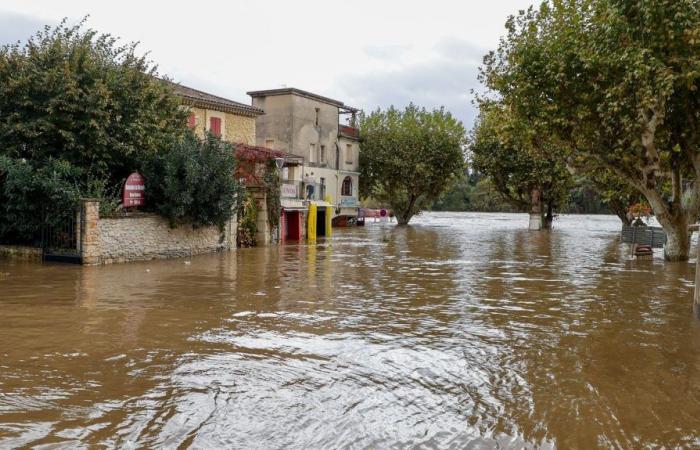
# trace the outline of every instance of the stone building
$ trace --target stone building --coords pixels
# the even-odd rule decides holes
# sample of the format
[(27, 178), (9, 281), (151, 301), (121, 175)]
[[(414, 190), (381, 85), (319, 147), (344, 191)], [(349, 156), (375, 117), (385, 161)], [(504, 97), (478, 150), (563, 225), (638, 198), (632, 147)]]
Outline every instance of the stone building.
[(283, 222), (284, 238), (294, 238), (300, 234), (306, 210), (310, 204), (317, 205), (317, 232), (319, 236), (330, 235), (330, 218), (352, 218), (357, 216), (358, 208), (359, 146), (359, 131), (354, 127), (357, 110), (339, 101), (295, 88), (284, 88), (247, 92), (252, 98), (252, 106), (265, 112), (256, 118), (256, 145), (282, 151), (292, 155), (287, 157), (282, 173), (283, 183), (282, 190)]
[(241, 143), (249, 145), (255, 145), (256, 139), (256, 118), (263, 114), (263, 110), (248, 105), (200, 91), (183, 85), (173, 84), (174, 93), (182, 99), (183, 105), (189, 108), (188, 126), (202, 137), (205, 131), (209, 131), (232, 143)]
[[(249, 173), (239, 173), (235, 175), (245, 181), (246, 189), (254, 195), (258, 209), (256, 242), (265, 245), (273, 241), (277, 230), (271, 230), (269, 225), (266, 194), (260, 183), (260, 171), (265, 165), (264, 158), (274, 159), (281, 156), (278, 152), (256, 146), (256, 119), (264, 113), (261, 109), (181, 85), (173, 84), (174, 93), (181, 98), (184, 107), (189, 108), (188, 126), (201, 136), (208, 131), (235, 145), (237, 149), (237, 157), (245, 159), (238, 169), (247, 169)], [(252, 159), (246, 157), (254, 154), (256, 158)]]

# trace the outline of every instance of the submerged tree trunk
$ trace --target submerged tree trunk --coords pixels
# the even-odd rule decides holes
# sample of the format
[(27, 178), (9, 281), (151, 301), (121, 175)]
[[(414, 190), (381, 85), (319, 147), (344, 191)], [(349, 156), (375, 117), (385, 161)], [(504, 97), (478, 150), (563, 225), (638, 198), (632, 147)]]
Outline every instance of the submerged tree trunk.
[(552, 202), (547, 202), (547, 210), (545, 216), (544, 214), (543, 223), (543, 228), (547, 230), (551, 230), (552, 229), (553, 221), (553, 207)]
[(409, 198), (409, 202), (404, 209), (395, 210), (395, 214), (397, 219), (397, 223), (399, 226), (403, 226), (407, 225), (411, 219), (415, 214), (413, 210), (417, 199), (418, 198), (412, 195)]
[(680, 199), (675, 198), (669, 203), (664, 200), (655, 190), (647, 190), (643, 193), (648, 200), (658, 221), (663, 228), (667, 236), (667, 242), (664, 248), (665, 259), (668, 261), (686, 261), (689, 259), (690, 245), (690, 233), (688, 229), (689, 225), (695, 221), (696, 211), (695, 207), (691, 207), (690, 210), (684, 210), (681, 205)]
[(663, 227), (667, 235), (667, 242), (664, 249), (665, 251), (665, 259), (668, 261), (686, 261), (689, 259), (690, 245), (690, 233), (688, 229), (690, 223), (683, 217), (669, 223)]
[(538, 188), (534, 188), (531, 192), (531, 203), (530, 201), (531, 208), (529, 216), (529, 230), (540, 230), (544, 227), (543, 207), (540, 190)]

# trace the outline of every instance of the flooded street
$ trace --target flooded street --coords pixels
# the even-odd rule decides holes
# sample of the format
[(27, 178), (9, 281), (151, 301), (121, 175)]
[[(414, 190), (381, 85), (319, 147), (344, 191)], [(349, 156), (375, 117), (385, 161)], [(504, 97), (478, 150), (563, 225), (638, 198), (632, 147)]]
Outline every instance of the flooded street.
[(435, 213), (418, 217), (410, 228), (370, 223), (364, 228), (335, 230), (334, 237), (315, 246), (288, 245), (182, 259), (97, 267), (0, 262), (0, 448), (31, 446), (46, 448), (309, 448), (581, 448), (700, 447), (700, 325), (691, 312), (694, 264), (665, 264), (659, 252), (653, 261), (628, 261), (627, 248), (618, 243), (619, 220), (608, 216), (564, 216), (557, 221), (553, 232), (527, 232), (527, 215)]

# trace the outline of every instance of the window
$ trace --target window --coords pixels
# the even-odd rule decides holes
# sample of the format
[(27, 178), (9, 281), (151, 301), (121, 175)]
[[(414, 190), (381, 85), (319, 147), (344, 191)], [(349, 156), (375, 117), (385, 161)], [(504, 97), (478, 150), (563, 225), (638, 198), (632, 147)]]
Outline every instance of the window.
[(346, 164), (352, 165), (353, 163), (353, 148), (352, 144), (346, 144), (345, 159)]
[(344, 196), (352, 196), (353, 187), (352, 186), (352, 179), (350, 176), (346, 176), (343, 181), (341, 189), (341, 195)]
[(274, 140), (272, 139), (266, 139), (265, 142), (265, 147), (270, 149), (274, 149)]
[(311, 145), (310, 143), (309, 154), (309, 160), (312, 164), (313, 163), (317, 162), (316, 147), (316, 145), (312, 143)]
[(325, 145), (321, 145), (320, 148), (320, 162), (322, 163), (326, 163), (326, 149)]
[(326, 189), (325, 182), (325, 178), (321, 177), (320, 180), (319, 199), (321, 200), (325, 200)]
[(187, 126), (192, 129), (194, 129), (196, 125), (196, 118), (194, 112), (190, 112), (188, 119)]
[(222, 121), (221, 118), (215, 117), (211, 117), (210, 120), (210, 124), (209, 131), (213, 134), (218, 137), (221, 137), (221, 125)]
[(320, 110), (319, 108), (315, 108), (315, 126), (318, 127), (319, 125), (319, 116)]

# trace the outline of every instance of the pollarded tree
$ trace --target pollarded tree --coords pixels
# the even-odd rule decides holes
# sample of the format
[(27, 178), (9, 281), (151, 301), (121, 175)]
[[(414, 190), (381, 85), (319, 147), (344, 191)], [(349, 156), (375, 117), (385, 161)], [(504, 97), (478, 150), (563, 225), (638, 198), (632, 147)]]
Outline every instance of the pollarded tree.
[(647, 199), (669, 238), (664, 254), (668, 260), (687, 260), (689, 252), (689, 224), (695, 221), (700, 213), (700, 27), (700, 3), (694, 0), (660, 0), (638, 1), (612, 0), (544, 1), (538, 11), (530, 10), (509, 21), (508, 31), (497, 51), (487, 56), (484, 77), (489, 88), (498, 93), (509, 107), (522, 113), (535, 111), (542, 126), (568, 143), (571, 154), (592, 160), (631, 185)]
[(462, 124), (443, 108), (431, 111), (411, 104), (402, 111), (392, 107), (383, 111), (379, 109), (367, 115), (362, 115), (360, 122), (362, 141), (360, 157), (364, 193), (390, 205), (394, 212), (400, 225), (406, 225), (412, 217), (436, 200), (465, 169), (464, 151), (466, 132)]
[(472, 134), (469, 148), (473, 168), (491, 178), (497, 191), (518, 209), (527, 211), (531, 214), (530, 227), (536, 229), (551, 229), (554, 209), (563, 204), (572, 185), (572, 178), (563, 161), (559, 159), (555, 144), (544, 137), (532, 132), (533, 128), (509, 111), (501, 103), (481, 100), (480, 105), (480, 114)]

